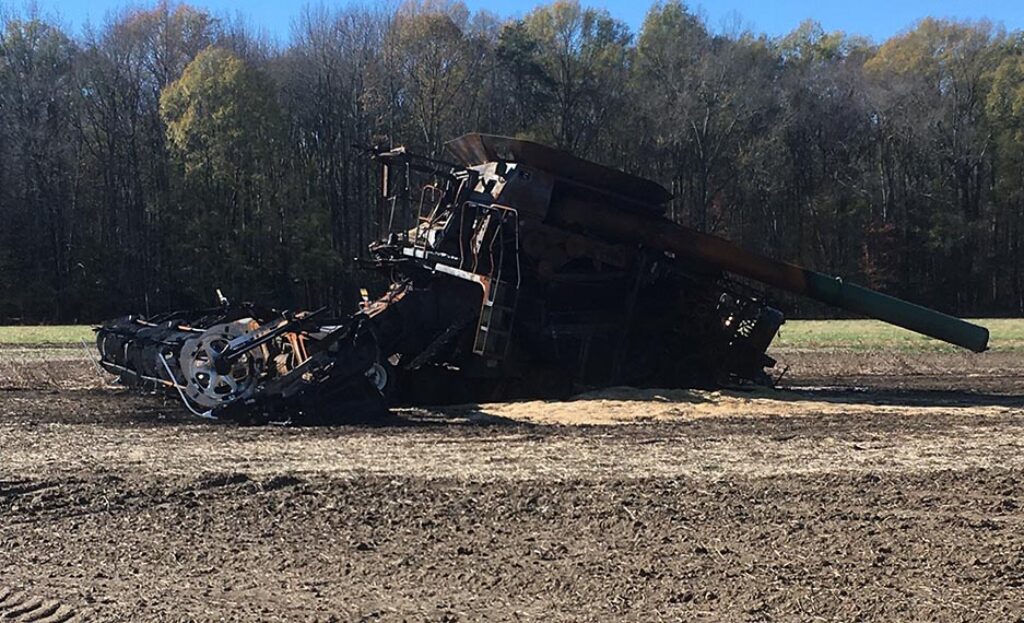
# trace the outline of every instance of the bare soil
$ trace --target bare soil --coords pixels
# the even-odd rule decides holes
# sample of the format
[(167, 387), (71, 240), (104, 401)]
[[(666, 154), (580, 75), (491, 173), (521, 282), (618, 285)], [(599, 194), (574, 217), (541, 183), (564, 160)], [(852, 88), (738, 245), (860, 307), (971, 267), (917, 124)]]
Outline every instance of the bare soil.
[(661, 391), (617, 388), (584, 395), (575, 400), (403, 410), (381, 425), (319, 428), (245, 427), (190, 418), (173, 400), (110, 388), (81, 353), (56, 349), (46, 353), (0, 351), (0, 615), (9, 620), (240, 620), (403, 621), (552, 620), (645, 621), (1024, 620), (1024, 361), (1010, 352), (981, 355), (781, 352), (787, 390)]

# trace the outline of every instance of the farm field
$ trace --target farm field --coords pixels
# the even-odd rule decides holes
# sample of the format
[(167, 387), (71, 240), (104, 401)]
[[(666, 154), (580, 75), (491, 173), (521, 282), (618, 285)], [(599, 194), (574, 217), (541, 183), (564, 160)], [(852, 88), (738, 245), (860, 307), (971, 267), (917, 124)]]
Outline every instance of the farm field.
[(540, 621), (1019, 620), (1024, 614), (1024, 328), (1022, 320), (983, 320), (993, 333), (993, 349), (981, 355), (960, 352), (869, 321), (789, 321), (774, 348), (781, 389), (707, 391), (607, 389), (562, 402), (534, 401), (401, 410), (380, 425), (309, 428), (244, 427), (192, 418), (170, 397), (135, 394), (110, 385), (91, 362), (88, 327), (0, 329), (0, 613), (13, 621), (117, 620)]
[[(776, 350), (809, 349), (866, 350), (894, 349), (906, 351), (955, 352), (957, 348), (875, 320), (787, 320), (775, 343)], [(43, 347), (78, 346), (83, 342), (91, 343), (93, 339), (92, 325), (29, 326), (0, 326), (0, 346)], [(989, 328), (992, 334), (991, 350), (1000, 351), (1024, 350), (1024, 319), (1008, 318), (972, 320)]]

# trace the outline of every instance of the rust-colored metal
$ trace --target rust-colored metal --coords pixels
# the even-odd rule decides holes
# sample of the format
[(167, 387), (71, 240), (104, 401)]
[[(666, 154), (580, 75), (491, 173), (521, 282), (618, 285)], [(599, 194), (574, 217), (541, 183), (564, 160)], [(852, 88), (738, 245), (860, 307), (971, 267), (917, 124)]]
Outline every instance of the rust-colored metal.
[(393, 403), (431, 404), (531, 397), (560, 398), (585, 389), (617, 385), (660, 387), (718, 386), (728, 383), (770, 383), (766, 370), (775, 364), (766, 351), (783, 321), (782, 313), (766, 304), (764, 295), (733, 276), (809, 297), (976, 350), (987, 348), (986, 329), (795, 265), (754, 253), (726, 240), (673, 223), (663, 215), (669, 193), (658, 184), (534, 142), (471, 133), (448, 144), (460, 166), (419, 157), (402, 148), (370, 153), (381, 164), (389, 233), (370, 246), (370, 263), (393, 281), (376, 299), (364, 291), (355, 313), (322, 321), (321, 312), (283, 312), (251, 305), (223, 307), (142, 319), (127, 317), (105, 323), (97, 332), (102, 365), (130, 384), (158, 384), (178, 392), (192, 412), (251, 421), (324, 421), (348, 414), (378, 411)]

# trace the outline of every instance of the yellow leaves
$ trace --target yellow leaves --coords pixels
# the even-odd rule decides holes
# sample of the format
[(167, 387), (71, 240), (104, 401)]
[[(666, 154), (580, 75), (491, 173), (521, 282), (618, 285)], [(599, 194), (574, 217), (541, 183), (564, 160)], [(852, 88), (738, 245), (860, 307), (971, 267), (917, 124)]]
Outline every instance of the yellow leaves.
[(950, 71), (954, 66), (972, 62), (989, 47), (990, 43), (1002, 34), (995, 31), (991, 23), (985, 20), (975, 22), (965, 21), (941, 20), (929, 17), (920, 21), (914, 29), (891, 38), (882, 45), (877, 54), (865, 64), (865, 69), (871, 72), (889, 72), (899, 75), (913, 73), (931, 75)]
[(688, 12), (685, 6), (674, 0), (662, 5), (655, 5), (647, 14), (637, 45), (638, 68), (652, 79), (658, 81), (677, 80), (683, 76), (697, 64), (708, 44), (709, 36), (705, 26), (697, 16)]
[(1003, 59), (993, 73), (992, 84), (986, 103), (986, 111), (1000, 126), (1009, 131), (1013, 141), (1019, 144), (1024, 140), (1024, 57), (1017, 55), (1012, 55)]
[(880, 72), (907, 73), (922, 65), (929, 54), (927, 53), (925, 36), (916, 30), (906, 34), (896, 36), (890, 39), (882, 46), (874, 57), (865, 63), (865, 69), (869, 72)]
[(630, 37), (625, 26), (613, 19), (607, 11), (581, 7), (577, 0), (558, 0), (552, 4), (539, 7), (529, 14), (524, 20), (528, 33), (551, 49), (559, 50), (562, 54), (576, 54), (585, 53), (587, 48), (599, 51), (615, 45), (623, 47), (627, 44)]
[(404, 109), (419, 131), (431, 154), (440, 150), (447, 128), (460, 125), (459, 118), (460, 94), (465, 94), (477, 77), (481, 61), (481, 54), (476, 41), (467, 31), (468, 11), (462, 3), (429, 1), (423, 2), (410, 2), (405, 4), (397, 14), (384, 46), (385, 61), (384, 69), (392, 78), (397, 77), (398, 93), (393, 94), (389, 105), (399, 104)]
[(425, 16), (429, 17), (444, 16), (460, 28), (464, 27), (469, 17), (469, 11), (465, 4), (459, 1), (443, 0), (406, 0), (396, 12), (396, 20), (402, 20)]
[(842, 31), (826, 32), (819, 22), (808, 19), (778, 42), (778, 47), (784, 59), (797, 58), (808, 61), (833, 61), (845, 57), (853, 48), (866, 47), (864, 40), (857, 37), (849, 37)]
[(1014, 55), (1004, 58), (994, 73), (993, 83), (989, 98), (989, 108), (993, 115), (999, 117), (1024, 117), (1024, 57)]
[(161, 94), (160, 115), (167, 127), (167, 137), (172, 150), (182, 158), (187, 173), (192, 173), (211, 165), (215, 174), (224, 174), (243, 167), (249, 160), (269, 146), (279, 128), (280, 117), (274, 98), (274, 87), (262, 73), (248, 66), (230, 51), (208, 46), (185, 69), (180, 79), (168, 85)]

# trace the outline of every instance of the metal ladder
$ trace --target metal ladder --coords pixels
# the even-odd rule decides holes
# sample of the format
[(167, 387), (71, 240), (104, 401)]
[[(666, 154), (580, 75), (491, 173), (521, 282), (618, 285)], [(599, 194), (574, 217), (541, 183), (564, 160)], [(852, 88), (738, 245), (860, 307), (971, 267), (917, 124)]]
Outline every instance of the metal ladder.
[[(504, 359), (509, 348), (516, 312), (521, 277), (519, 267), (519, 248), (518, 213), (514, 210), (499, 206), (502, 216), (494, 235), (497, 235), (511, 229), (511, 235), (507, 237), (502, 236), (498, 249), (498, 256), (494, 257), (492, 240), (490, 265), (493, 273), (483, 280), (484, 292), (483, 301), (474, 342), (473, 353), (495, 361)], [(505, 266), (506, 250), (515, 262), (514, 281), (502, 280), (502, 273)]]
[(476, 331), (473, 349), (473, 353), (492, 359), (503, 359), (507, 353), (510, 342), (518, 297), (518, 288), (513, 284), (496, 280), (491, 280), (486, 290)]

